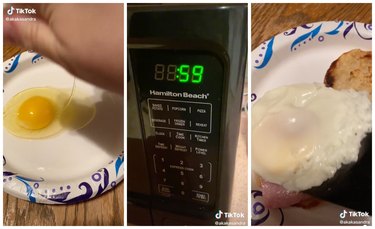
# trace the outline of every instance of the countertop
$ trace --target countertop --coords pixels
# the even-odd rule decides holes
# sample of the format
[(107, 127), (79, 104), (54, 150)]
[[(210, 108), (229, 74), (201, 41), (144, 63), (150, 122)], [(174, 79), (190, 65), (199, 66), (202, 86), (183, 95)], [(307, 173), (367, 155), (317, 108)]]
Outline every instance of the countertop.
[(354, 21), (366, 23), (372, 23), (371, 10), (371, 3), (365, 4), (349, 4), (345, 3), (339, 4), (317, 3), (301, 4), (297, 4), (251, 4), (251, 22), (252, 35), (251, 33), (252, 45), (251, 50), (253, 50), (263, 42), (269, 39), (273, 36), (277, 34), (300, 25), (305, 24), (322, 21), (332, 21), (339, 20)]
[[(122, 182), (111, 190), (98, 197), (82, 203), (67, 205), (50, 205), (31, 203), (27, 201), (19, 199), (4, 192), (3, 195), (3, 221), (5, 226), (74, 226), (78, 225), (87, 226), (105, 225), (110, 226), (115, 225), (119, 226), (124, 224), (124, 183)], [(3, 55), (4, 61), (25, 50), (16, 47), (4, 45), (3, 48)]]

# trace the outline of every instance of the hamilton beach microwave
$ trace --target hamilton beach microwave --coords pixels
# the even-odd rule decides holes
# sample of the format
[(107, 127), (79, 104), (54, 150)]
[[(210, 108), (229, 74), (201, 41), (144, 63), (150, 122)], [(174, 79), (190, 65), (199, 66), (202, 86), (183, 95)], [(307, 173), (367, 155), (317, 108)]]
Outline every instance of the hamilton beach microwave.
[(247, 4), (128, 4), (128, 77), (127, 81), (128, 125), (127, 151), (128, 161), (127, 167), (128, 223), (136, 225), (212, 225), (216, 220), (215, 215), (219, 210), (228, 211), (231, 195), (236, 149), (239, 131), (240, 115), (247, 57)]

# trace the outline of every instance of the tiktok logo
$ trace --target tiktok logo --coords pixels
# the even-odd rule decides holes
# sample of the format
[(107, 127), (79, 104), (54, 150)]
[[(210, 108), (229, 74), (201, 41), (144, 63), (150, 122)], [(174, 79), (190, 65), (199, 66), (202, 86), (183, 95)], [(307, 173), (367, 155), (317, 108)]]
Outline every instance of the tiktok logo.
[(342, 214), (341, 212), (339, 216), (342, 220), (343, 219), (345, 218), (347, 213), (349, 213), (345, 210), (343, 210)]
[(215, 214), (215, 218), (218, 219), (220, 219), (223, 213), (220, 209), (219, 212)]
[(12, 15), (14, 10), (16, 9), (12, 6), (11, 7), (8, 11), (7, 9), (7, 14), (10, 15)]

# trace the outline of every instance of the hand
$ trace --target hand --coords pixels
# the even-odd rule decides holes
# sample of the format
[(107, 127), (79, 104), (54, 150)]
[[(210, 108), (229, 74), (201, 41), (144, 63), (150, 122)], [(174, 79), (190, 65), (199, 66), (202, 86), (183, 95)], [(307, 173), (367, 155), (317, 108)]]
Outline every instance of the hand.
[(27, 49), (35, 51), (45, 56), (66, 68), (69, 72), (78, 77), (101, 87), (115, 91), (119, 93), (123, 93), (124, 77), (124, 13), (123, 4), (10, 4), (15, 8), (32, 8), (36, 9), (36, 15), (31, 15), (17, 14), (7, 15), (6, 11), (11, 7), (7, 3), (4, 7), (4, 17), (35, 17), (37, 21), (8, 21), (4, 20), (4, 40)]

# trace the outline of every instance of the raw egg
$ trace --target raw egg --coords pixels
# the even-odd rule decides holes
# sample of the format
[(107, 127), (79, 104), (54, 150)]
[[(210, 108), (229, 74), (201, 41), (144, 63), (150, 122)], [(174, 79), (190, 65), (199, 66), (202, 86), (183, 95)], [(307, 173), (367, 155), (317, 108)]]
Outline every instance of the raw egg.
[(17, 94), (9, 100), (4, 108), (4, 127), (12, 134), (18, 137), (32, 139), (39, 139), (48, 137), (56, 134), (65, 129), (79, 129), (86, 125), (92, 120), (95, 115), (95, 105), (81, 93), (75, 91), (74, 95), (71, 99), (71, 90), (65, 89), (49, 88), (33, 88), (27, 89)]
[(52, 122), (55, 117), (55, 107), (53, 103), (46, 98), (41, 96), (34, 96), (23, 102), (19, 109), (17, 114), (19, 123), (20, 126), (26, 129), (32, 130), (36, 130), (44, 128)]

